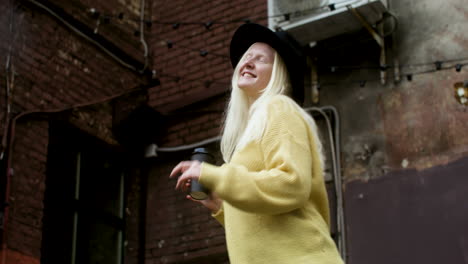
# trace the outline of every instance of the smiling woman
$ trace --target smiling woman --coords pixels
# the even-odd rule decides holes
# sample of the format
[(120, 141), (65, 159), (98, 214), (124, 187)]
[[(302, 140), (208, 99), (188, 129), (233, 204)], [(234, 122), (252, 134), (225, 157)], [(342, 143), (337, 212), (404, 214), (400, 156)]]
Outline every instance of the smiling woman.
[(276, 53), (267, 43), (254, 43), (246, 53), (244, 57), (238, 65), (239, 69), (235, 71), (239, 73), (238, 78), (237, 85), (251, 98), (257, 99), (270, 80)]
[(225, 227), (227, 247), (231, 264), (290, 263), (306, 263), (339, 264), (343, 263), (336, 247), (330, 235), (329, 224), (329, 209), (323, 174), (323, 161), (322, 146), (318, 137), (316, 123), (292, 98), (300, 102), (303, 88), (300, 84), (302, 79), (301, 70), (301, 57), (275, 33), (265, 27), (254, 24), (245, 24), (236, 31), (231, 42), (230, 52), (232, 64), (235, 68), (232, 80), (232, 90), (227, 112), (221, 143), (221, 152), (226, 163), (220, 166), (194, 161), (183, 161), (176, 166), (169, 177), (178, 177), (176, 189), (185, 190), (191, 185), (192, 180), (197, 180), (211, 191), (211, 196), (207, 200), (197, 201), (212, 211), (212, 215)]

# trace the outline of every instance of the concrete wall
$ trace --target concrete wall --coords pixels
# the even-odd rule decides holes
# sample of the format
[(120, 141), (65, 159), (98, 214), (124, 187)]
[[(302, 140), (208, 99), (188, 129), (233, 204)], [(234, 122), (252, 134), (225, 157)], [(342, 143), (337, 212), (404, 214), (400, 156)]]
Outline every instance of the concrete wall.
[[(379, 47), (366, 31), (319, 42), (312, 54), (316, 58), (321, 89), (320, 104), (336, 106), (341, 114), (342, 156), (348, 245), (349, 263), (439, 263), (443, 259), (455, 263), (466, 263), (466, 230), (462, 222), (468, 221), (462, 186), (467, 184), (466, 171), (462, 167), (468, 154), (468, 141), (466, 134), (468, 123), (467, 107), (455, 99), (454, 84), (468, 80), (468, 67), (464, 66), (458, 73), (453, 66), (467, 62), (468, 35), (465, 29), (468, 25), (468, 9), (463, 1), (389, 1), (391, 12), (398, 18), (398, 28), (392, 36), (386, 38), (387, 52), (387, 64), (393, 66), (398, 58), (401, 80), (396, 83), (392, 67), (387, 71), (389, 78), (386, 85), (380, 84), (379, 61)], [(435, 61), (443, 61), (442, 70), (436, 71)], [(390, 20), (385, 28), (392, 28)], [(433, 229), (443, 228), (441, 233)], [(434, 217), (442, 214), (446, 217)]]

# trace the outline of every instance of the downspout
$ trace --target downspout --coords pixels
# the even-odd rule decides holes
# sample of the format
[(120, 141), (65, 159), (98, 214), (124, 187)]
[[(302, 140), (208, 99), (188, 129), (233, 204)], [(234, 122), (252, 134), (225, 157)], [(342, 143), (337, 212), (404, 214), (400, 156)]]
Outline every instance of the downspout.
[[(322, 107), (315, 107), (305, 108), (304, 110), (308, 112), (317, 112), (324, 117), (327, 125), (327, 129), (329, 137), (333, 169), (333, 173), (334, 177), (333, 180), (335, 189), (337, 206), (336, 210), (337, 222), (338, 244), (338, 248), (340, 252), (341, 257), (346, 261), (346, 233), (344, 215), (343, 197), (342, 192), (343, 191), (342, 184), (341, 168), (340, 149), (340, 118), (338, 112), (335, 107), (331, 106), (324, 106)], [(324, 111), (330, 111), (334, 119), (334, 125), (335, 131), (332, 130), (332, 125), (330, 120)]]

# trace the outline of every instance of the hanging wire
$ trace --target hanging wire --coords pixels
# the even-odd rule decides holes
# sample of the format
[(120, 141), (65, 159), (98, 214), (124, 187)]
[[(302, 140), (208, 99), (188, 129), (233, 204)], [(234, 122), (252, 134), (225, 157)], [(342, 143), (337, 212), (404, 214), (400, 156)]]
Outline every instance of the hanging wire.
[(212, 52), (211, 52), (206, 49), (194, 49), (185, 45), (179, 44), (181, 43), (176, 43), (170, 40), (161, 40), (165, 43), (166, 43), (168, 49), (174, 48), (175, 47), (179, 47), (188, 51), (190, 51), (198, 53), (200, 56), (205, 57), (208, 55), (209, 55), (222, 58), (228, 60), (229, 60), (229, 56)]
[[(143, 23), (147, 25), (159, 24), (160, 25), (171, 25), (175, 29), (182, 25), (199, 25), (209, 29), (216, 24), (224, 25), (228, 24), (249, 23), (255, 21), (267, 19), (272, 18), (284, 17), (286, 18), (292, 15), (299, 16), (299, 15), (320, 10), (331, 11), (330, 5), (326, 4), (320, 6), (283, 13), (267, 16), (261, 16), (247, 17), (229, 20), (220, 20), (208, 19), (204, 21), (180, 21), (176, 20), (172, 21), (164, 21), (155, 19), (149, 20), (144, 19), (135, 17), (131, 17), (122, 13), (122, 12), (116, 15), (110, 14), (101, 13), (94, 9), (94, 15), (98, 17), (102, 17), (106, 19), (106, 23), (111, 23), (112, 20), (126, 20), (134, 22)], [(87, 8), (84, 12), (88, 12), (93, 8)]]
[[(453, 65), (447, 66), (443, 66), (444, 63), (449, 62), (455, 62), (464, 61), (468, 59), (461, 59), (459, 60), (448, 60), (443, 62), (441, 61), (431, 62), (433, 63), (416, 64), (420, 66), (425, 66), (434, 65), (434, 69), (423, 70), (419, 71), (407, 72), (400, 74), (400, 78), (405, 78), (409, 81), (412, 81), (414, 76), (437, 72), (442, 70), (455, 69), (456, 72), (460, 72), (463, 67), (468, 65), (468, 63), (457, 63)], [(358, 84), (363, 88), (367, 83), (374, 82), (380, 82), (380, 78), (376, 78), (372, 79), (366, 79), (352, 80), (340, 82), (321, 82), (319, 86), (334, 86), (348, 84)], [(362, 67), (362, 69), (368, 69), (368, 67)], [(406, 65), (408, 67), (412, 65)], [(336, 71), (331, 72), (337, 72)], [(338, 68), (340, 67), (335, 67)]]

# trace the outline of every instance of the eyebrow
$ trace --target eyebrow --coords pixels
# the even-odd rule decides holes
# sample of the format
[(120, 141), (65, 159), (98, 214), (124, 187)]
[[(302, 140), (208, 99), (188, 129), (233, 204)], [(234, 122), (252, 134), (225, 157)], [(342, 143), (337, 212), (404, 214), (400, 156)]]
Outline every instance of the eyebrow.
[[(258, 57), (263, 58), (268, 58), (268, 54), (261, 52), (255, 55)], [(252, 52), (247, 52), (245, 58), (249, 57), (247, 56), (251, 56), (253, 55)]]

